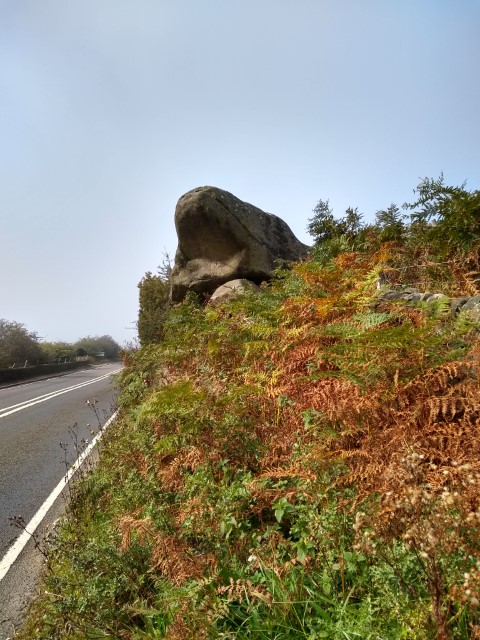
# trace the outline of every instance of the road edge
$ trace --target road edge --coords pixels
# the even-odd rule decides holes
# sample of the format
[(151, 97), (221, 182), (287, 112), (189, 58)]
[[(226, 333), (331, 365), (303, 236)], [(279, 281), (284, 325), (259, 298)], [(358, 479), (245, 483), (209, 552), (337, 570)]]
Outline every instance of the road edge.
[(60, 481), (27, 524), (20, 535), (7, 551), (5, 555), (0, 560), (0, 583), (8, 572), (38, 528), (43, 521), (48, 512), (78, 470), (89, 456), (103, 436), (108, 427), (114, 422), (118, 414), (118, 409), (107, 421), (88, 446), (77, 459), (70, 469)]

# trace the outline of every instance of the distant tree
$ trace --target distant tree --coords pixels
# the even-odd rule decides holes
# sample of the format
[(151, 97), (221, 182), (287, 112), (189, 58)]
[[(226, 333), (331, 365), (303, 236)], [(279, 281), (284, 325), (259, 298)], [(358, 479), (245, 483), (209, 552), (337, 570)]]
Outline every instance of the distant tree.
[(107, 335), (101, 336), (87, 336), (78, 340), (73, 346), (73, 350), (83, 349), (89, 356), (96, 357), (103, 352), (105, 358), (112, 360), (118, 360), (119, 358), (120, 346), (111, 336)]
[(160, 275), (154, 275), (150, 272), (147, 272), (138, 285), (139, 291), (139, 311), (137, 327), (138, 327), (138, 334), (141, 345), (161, 342), (163, 335), (163, 327), (169, 306), (170, 286), (169, 281)]
[(333, 211), (329, 205), (329, 200), (320, 200), (317, 203), (313, 211), (314, 215), (309, 221), (307, 229), (310, 234), (314, 239), (315, 243), (318, 244), (330, 240), (339, 234), (338, 222), (333, 215)]
[(42, 358), (42, 354), (37, 333), (33, 332), (29, 332), (23, 324), (16, 322), (11, 322), (4, 319), (0, 319), (0, 367), (8, 367), (14, 364), (23, 365), (27, 360), (31, 365)]
[(406, 203), (403, 207), (413, 211), (410, 215), (412, 232), (422, 236), (440, 256), (447, 256), (454, 252), (467, 252), (473, 247), (478, 245), (480, 241), (480, 190), (472, 191), (467, 191), (464, 182), (459, 188), (445, 185), (443, 173), (438, 179), (425, 178), (420, 182), (415, 191), (418, 196), (416, 201), (410, 204)]
[(139, 312), (137, 326), (139, 339), (141, 345), (160, 342), (163, 337), (163, 328), (165, 320), (170, 304), (170, 298), (171, 278), (173, 261), (167, 251), (164, 251), (162, 262), (157, 268), (157, 276), (148, 271), (138, 284), (139, 292)]
[(173, 261), (168, 251), (164, 250), (161, 263), (157, 268), (157, 274), (161, 279), (170, 283), (171, 276), (173, 269)]
[[(353, 252), (370, 254), (381, 258), (384, 278), (393, 286), (422, 284), (426, 289), (463, 295), (467, 290), (475, 294), (480, 293), (480, 190), (468, 191), (464, 182), (461, 186), (450, 186), (446, 184), (442, 173), (438, 179), (423, 178), (414, 190), (415, 202), (403, 204), (403, 211), (395, 204), (376, 212), (374, 224), (364, 224), (357, 209), (349, 207), (342, 218), (337, 219), (334, 215), (328, 200), (319, 200), (307, 227), (314, 239), (313, 258), (324, 265), (340, 254)], [(464, 275), (459, 281), (459, 273)]]
[(348, 207), (346, 210), (345, 215), (339, 223), (343, 234), (353, 238), (357, 236), (361, 232), (363, 228), (363, 214), (359, 213), (357, 208)]
[(387, 209), (377, 211), (375, 218), (375, 230), (378, 234), (380, 241), (385, 242), (398, 242), (403, 240), (405, 235), (406, 227), (404, 220), (405, 216), (401, 211), (398, 206), (392, 203)]
[(74, 348), (72, 344), (65, 342), (42, 342), (40, 346), (42, 353), (42, 359), (48, 362), (52, 362), (64, 358), (69, 358), (74, 357)]
[(358, 212), (358, 208), (348, 207), (343, 217), (339, 219), (335, 218), (327, 200), (319, 200), (313, 211), (314, 215), (309, 221), (307, 229), (314, 239), (314, 253), (316, 258), (320, 260), (327, 260), (343, 252), (354, 251), (359, 249), (364, 241), (366, 227), (362, 223), (363, 215)]

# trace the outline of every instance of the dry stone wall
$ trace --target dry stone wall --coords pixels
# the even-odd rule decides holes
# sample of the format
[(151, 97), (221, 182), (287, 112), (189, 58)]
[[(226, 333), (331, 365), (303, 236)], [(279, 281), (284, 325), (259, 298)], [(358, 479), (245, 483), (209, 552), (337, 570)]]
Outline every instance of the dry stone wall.
[(449, 297), (441, 293), (421, 292), (411, 287), (407, 287), (402, 289), (390, 290), (380, 293), (379, 300), (404, 300), (411, 303), (426, 302), (432, 302), (436, 300), (444, 300), (449, 305), (451, 314), (454, 315), (461, 311), (470, 311), (472, 316), (475, 320), (480, 322), (480, 295), (449, 298)]

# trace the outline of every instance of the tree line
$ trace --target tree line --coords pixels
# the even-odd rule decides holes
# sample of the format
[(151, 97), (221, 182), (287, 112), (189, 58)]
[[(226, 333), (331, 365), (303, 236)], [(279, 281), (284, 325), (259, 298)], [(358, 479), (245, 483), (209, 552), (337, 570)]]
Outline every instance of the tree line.
[(438, 179), (423, 178), (414, 190), (415, 202), (404, 203), (400, 209), (394, 202), (387, 209), (376, 211), (374, 224), (363, 223), (363, 214), (359, 213), (358, 208), (348, 207), (343, 217), (336, 218), (327, 200), (319, 200), (313, 211), (314, 215), (309, 221), (307, 229), (314, 239), (313, 257), (321, 262), (326, 262), (340, 253), (351, 252), (367, 252), (377, 250), (386, 243), (395, 248), (397, 258), (402, 254), (407, 265), (412, 259), (441, 263), (445, 263), (460, 255), (464, 256), (477, 247), (480, 234), (480, 190), (467, 191), (465, 182), (460, 186), (448, 186), (442, 173)]
[(96, 358), (100, 357), (110, 360), (118, 360), (121, 346), (109, 335), (97, 336), (87, 336), (78, 340), (74, 343), (62, 342), (46, 342), (41, 340), (37, 332), (29, 331), (25, 325), (19, 322), (0, 319), (0, 369), (15, 366), (24, 366), (66, 361), (79, 357), (89, 357)]

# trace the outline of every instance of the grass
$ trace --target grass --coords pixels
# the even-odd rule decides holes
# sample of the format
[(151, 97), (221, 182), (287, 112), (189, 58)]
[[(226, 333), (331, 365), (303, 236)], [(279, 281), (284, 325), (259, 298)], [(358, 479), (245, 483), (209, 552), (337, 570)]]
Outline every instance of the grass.
[(203, 306), (191, 297), (171, 311), (165, 321), (163, 342), (126, 354), (120, 387), (120, 417), (104, 439), (98, 467), (76, 487), (69, 513), (51, 557), (43, 591), (20, 638), (59, 640), (66, 638), (183, 639), (190, 638), (436, 640), (480, 638), (480, 561), (478, 328), (466, 313), (450, 318), (441, 304), (412, 307), (400, 301), (378, 302), (375, 284), (379, 268), (378, 255), (342, 254), (325, 266), (310, 261), (282, 274), (259, 294), (248, 294), (218, 307)]

